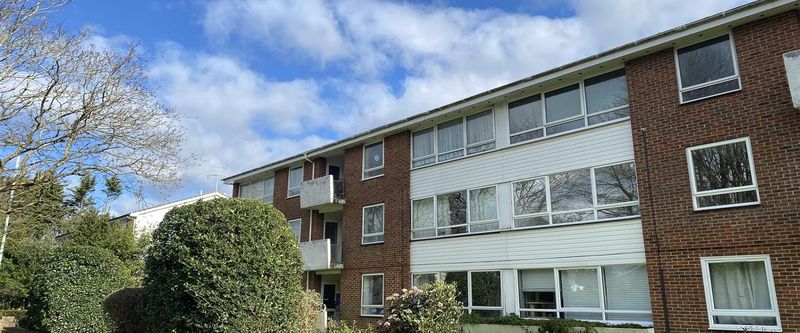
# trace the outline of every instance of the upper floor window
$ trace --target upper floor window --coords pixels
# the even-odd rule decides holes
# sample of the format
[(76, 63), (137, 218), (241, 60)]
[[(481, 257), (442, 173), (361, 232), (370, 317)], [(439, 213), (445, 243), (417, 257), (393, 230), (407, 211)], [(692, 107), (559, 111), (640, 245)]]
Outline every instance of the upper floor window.
[(624, 69), (615, 71), (594, 77), (569, 86), (510, 102), (509, 107), (509, 128), (511, 144), (533, 140), (544, 136), (553, 135), (629, 116), (626, 79)]
[(245, 184), (241, 186), (240, 191), (239, 197), (243, 198), (260, 200), (266, 203), (273, 203), (274, 187), (274, 177), (270, 177), (265, 179)]
[(494, 114), (491, 110), (478, 113), (441, 123), (434, 127), (415, 132), (412, 136), (412, 168), (445, 161), (493, 149), (495, 148), (495, 133)]
[(754, 165), (749, 137), (688, 148), (687, 151), (694, 210), (701, 210), (759, 204), (759, 196), (754, 169)]
[(288, 184), (287, 197), (292, 197), (300, 195), (300, 191), (301, 185), (303, 181), (304, 174), (303, 165), (292, 169), (290, 169), (288, 177)]
[(678, 67), (678, 76), (681, 104), (739, 90), (741, 88), (735, 52), (730, 33), (706, 41), (675, 50), (675, 55)]
[(384, 141), (374, 143), (370, 144), (364, 146), (363, 155), (363, 179), (368, 179), (384, 175)]
[(382, 243), (384, 240), (384, 204), (377, 204), (363, 207), (362, 216), (362, 244), (367, 244)]
[(416, 239), (450, 235), (498, 230), (499, 224), (497, 206), (497, 191), (495, 186), (459, 191), (438, 195), (434, 197), (412, 200), (412, 238)]
[(289, 220), (288, 223), (289, 224), (292, 231), (295, 235), (298, 242), (301, 240), (301, 219), (292, 219), (294, 220)]
[(701, 261), (710, 329), (719, 330), (752, 331), (764, 331), (777, 332), (781, 331), (781, 326), (769, 256), (755, 256), (725, 257), (702, 258)]

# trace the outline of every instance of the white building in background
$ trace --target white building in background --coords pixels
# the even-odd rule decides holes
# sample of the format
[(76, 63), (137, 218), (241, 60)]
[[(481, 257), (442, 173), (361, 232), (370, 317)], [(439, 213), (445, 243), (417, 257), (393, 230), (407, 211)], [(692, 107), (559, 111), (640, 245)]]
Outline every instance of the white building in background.
[(203, 200), (228, 199), (227, 195), (217, 192), (212, 192), (180, 200), (151, 207), (116, 217), (110, 221), (115, 222), (122, 223), (126, 225), (133, 223), (133, 227), (136, 237), (138, 237), (144, 234), (151, 233), (158, 227), (167, 212), (174, 208), (194, 203)]

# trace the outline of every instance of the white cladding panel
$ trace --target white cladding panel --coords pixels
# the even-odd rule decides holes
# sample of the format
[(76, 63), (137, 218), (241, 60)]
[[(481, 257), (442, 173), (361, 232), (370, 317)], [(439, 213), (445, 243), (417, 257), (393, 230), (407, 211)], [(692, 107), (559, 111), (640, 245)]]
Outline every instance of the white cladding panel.
[(514, 268), (544, 268), (635, 263), (645, 263), (645, 258), (640, 219), (615, 221), (534, 229), (510, 231), (488, 234), (426, 240), (411, 242), (410, 252), (411, 272), (426, 272)]
[[(622, 122), (580, 131), (570, 134), (521, 145), (459, 160), (426, 167), (411, 171), (410, 179), (411, 195), (412, 199), (476, 187), (518, 180), (570, 170), (634, 160), (630, 121)], [(508, 136), (507, 130), (497, 130), (498, 139), (503, 136)]]

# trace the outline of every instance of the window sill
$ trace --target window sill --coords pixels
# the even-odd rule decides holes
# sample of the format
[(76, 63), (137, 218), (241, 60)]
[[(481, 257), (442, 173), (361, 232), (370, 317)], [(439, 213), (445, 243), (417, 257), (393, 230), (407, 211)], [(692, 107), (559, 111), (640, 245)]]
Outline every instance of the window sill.
[(385, 241), (380, 241), (382, 242), (378, 242), (364, 243), (362, 241), (361, 246), (380, 245), (385, 243), (383, 242)]
[(384, 176), (384, 174), (376, 175), (378, 176), (373, 176), (365, 178), (363, 177), (363, 173), (362, 175), (362, 181), (361, 179), (362, 183), (364, 181), (380, 178)]
[(361, 314), (358, 316), (365, 318), (384, 318), (384, 315), (367, 315)]
[(300, 197), (300, 194), (296, 194), (298, 195), (287, 196), (286, 199), (289, 199), (293, 198)]
[(740, 325), (722, 326), (712, 325), (707, 329), (710, 331), (716, 331), (714, 330), (723, 331), (735, 331), (740, 332), (744, 331), (751, 332), (782, 332), (782, 327), (768, 327), (756, 326)]

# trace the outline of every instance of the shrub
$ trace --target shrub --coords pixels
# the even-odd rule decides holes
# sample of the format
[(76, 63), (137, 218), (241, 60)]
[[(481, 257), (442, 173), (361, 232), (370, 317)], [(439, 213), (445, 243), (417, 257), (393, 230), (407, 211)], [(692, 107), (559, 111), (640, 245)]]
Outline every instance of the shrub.
[(59, 248), (46, 258), (37, 271), (30, 295), (30, 306), (25, 320), (31, 328), (53, 333), (94, 332), (103, 333), (112, 331), (112, 325), (102, 308), (102, 303), (106, 296), (123, 287), (129, 282), (128, 273), (121, 262), (108, 250), (98, 248), (81, 246)]
[(152, 321), (148, 327), (151, 332), (277, 332), (296, 332), (298, 328), (298, 310), (301, 287), (302, 260), (296, 238), (282, 214), (270, 205), (253, 200), (233, 199), (204, 201), (172, 209), (152, 235), (153, 239), (146, 258), (144, 287), (147, 295), (148, 315)]
[(322, 300), (320, 294), (313, 290), (307, 290), (302, 293), (299, 300), (300, 304), (299, 313), (299, 328), (298, 332), (303, 333), (313, 333), (317, 331), (315, 326), (320, 314), (323, 309)]
[(142, 324), (145, 322), (144, 307), (145, 295), (142, 288), (126, 288), (117, 291), (108, 296), (103, 303), (103, 308), (115, 326), (115, 333), (136, 333), (145, 331), (145, 326)]
[(387, 319), (379, 325), (378, 331), (385, 333), (407, 333), (426, 332), (449, 333), (460, 332), (460, 320), (463, 313), (463, 305), (458, 299), (455, 284), (434, 283), (425, 285), (421, 288), (403, 289), (402, 294), (394, 294), (386, 299)]
[(513, 314), (507, 316), (491, 318), (483, 317), (473, 314), (463, 316), (461, 322), (465, 324), (487, 324), (502, 325), (525, 326), (539, 326), (541, 333), (547, 333), (572, 332), (563, 330), (562, 328), (581, 328), (584, 330), (592, 331), (594, 327), (632, 328), (643, 328), (645, 327), (634, 323), (610, 324), (601, 322), (585, 321), (578, 320), (557, 318), (549, 319), (525, 319)]
[(347, 322), (341, 321), (329, 321), (327, 331), (329, 333), (372, 333), (375, 331), (371, 327), (364, 329), (357, 328), (356, 323), (350, 324), (345, 323)]

